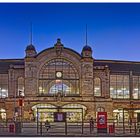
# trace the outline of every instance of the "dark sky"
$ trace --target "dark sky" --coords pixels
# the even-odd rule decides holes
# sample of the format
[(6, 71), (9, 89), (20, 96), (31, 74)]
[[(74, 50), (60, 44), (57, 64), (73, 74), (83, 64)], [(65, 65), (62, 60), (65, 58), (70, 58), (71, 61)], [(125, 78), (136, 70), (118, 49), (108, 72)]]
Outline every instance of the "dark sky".
[(129, 60), (140, 61), (140, 4), (134, 3), (136, 4), (128, 3), (122, 4), (116, 3), (73, 3), (49, 3), (43, 4), (45, 3), (15, 4), (17, 3), (9, 4), (2, 4), (1, 2), (0, 7), (0, 58), (23, 58), (25, 55), (24, 51), (27, 45), (30, 44), (29, 38), (30, 30), (30, 23), (32, 20), (33, 26), (33, 43), (36, 48), (38, 52), (46, 48), (51, 47), (56, 43), (57, 38), (61, 38), (63, 44), (66, 47), (72, 48), (80, 53), (82, 49), (85, 44), (85, 28), (88, 23), (88, 44), (92, 47), (93, 51), (93, 57), (96, 59), (108, 59), (125, 60)]

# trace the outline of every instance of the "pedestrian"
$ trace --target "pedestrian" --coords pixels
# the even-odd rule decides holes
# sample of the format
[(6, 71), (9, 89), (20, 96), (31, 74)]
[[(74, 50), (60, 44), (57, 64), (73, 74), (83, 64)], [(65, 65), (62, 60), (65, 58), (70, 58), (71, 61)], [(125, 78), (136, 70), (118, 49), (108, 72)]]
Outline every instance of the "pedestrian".
[(45, 125), (47, 131), (48, 133), (48, 131), (51, 127), (49, 122), (50, 121), (46, 120)]
[(94, 120), (92, 116), (90, 119), (90, 132), (91, 134), (94, 130)]

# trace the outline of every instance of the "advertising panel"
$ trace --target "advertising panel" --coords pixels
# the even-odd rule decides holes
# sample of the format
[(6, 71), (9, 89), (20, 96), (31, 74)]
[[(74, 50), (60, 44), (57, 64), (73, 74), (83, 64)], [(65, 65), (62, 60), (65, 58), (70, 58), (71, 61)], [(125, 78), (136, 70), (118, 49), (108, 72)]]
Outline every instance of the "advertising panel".
[(106, 134), (107, 130), (107, 112), (98, 112), (97, 117), (97, 126), (98, 132), (105, 132)]

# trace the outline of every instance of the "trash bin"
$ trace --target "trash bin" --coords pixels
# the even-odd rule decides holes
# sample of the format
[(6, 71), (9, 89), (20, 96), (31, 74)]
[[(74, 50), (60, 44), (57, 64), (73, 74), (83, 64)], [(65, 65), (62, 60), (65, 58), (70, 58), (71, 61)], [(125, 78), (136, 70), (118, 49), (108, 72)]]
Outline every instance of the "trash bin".
[(9, 131), (10, 133), (14, 133), (15, 131), (15, 125), (14, 124), (10, 124), (9, 127)]
[(21, 122), (15, 122), (15, 133), (21, 133), (21, 131), (22, 127)]
[(115, 132), (114, 129), (115, 131), (114, 125), (109, 125), (109, 133), (114, 133)]

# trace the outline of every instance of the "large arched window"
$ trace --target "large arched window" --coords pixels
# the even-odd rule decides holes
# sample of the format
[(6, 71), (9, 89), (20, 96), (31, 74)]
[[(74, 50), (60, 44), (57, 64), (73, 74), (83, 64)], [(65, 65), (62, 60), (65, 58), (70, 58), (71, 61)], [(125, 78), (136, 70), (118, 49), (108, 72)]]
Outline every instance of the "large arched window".
[(97, 77), (95, 78), (94, 79), (94, 96), (101, 96), (101, 79)]
[(45, 64), (40, 71), (39, 78), (39, 85), (38, 89), (39, 91), (39, 95), (55, 95), (59, 93), (63, 95), (63, 96), (72, 95), (78, 95), (79, 93), (79, 75), (77, 71), (77, 70), (72, 63), (64, 59), (60, 58), (58, 59), (54, 59)]
[(24, 78), (23, 77), (19, 77), (18, 80), (18, 96), (24, 96)]

